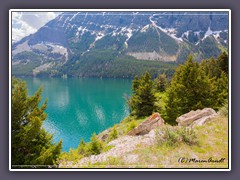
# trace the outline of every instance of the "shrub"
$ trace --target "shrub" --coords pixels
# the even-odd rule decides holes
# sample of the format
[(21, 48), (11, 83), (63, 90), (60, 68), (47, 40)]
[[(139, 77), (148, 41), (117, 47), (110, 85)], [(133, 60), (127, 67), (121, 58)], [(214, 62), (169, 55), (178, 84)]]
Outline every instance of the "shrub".
[(90, 153), (92, 155), (100, 154), (102, 149), (103, 149), (103, 145), (102, 143), (97, 137), (96, 133), (93, 133), (92, 138), (91, 136), (91, 140), (87, 147), (88, 154)]
[(116, 126), (115, 124), (112, 130), (109, 135), (108, 142), (112, 141), (113, 140), (118, 138), (118, 131), (116, 130)]
[(185, 143), (189, 145), (193, 145), (198, 143), (197, 137), (193, 129), (186, 127), (163, 127), (165, 128), (157, 129), (156, 132), (156, 137), (157, 145), (161, 145), (174, 146), (178, 144), (179, 143)]
[(223, 106), (220, 110), (220, 112), (219, 110), (220, 115), (227, 117), (228, 115), (228, 101), (227, 99)]
[(84, 155), (86, 152), (86, 143), (85, 143), (83, 138), (82, 138), (79, 145), (77, 149), (78, 153), (79, 154), (80, 154)]
[(137, 125), (136, 120), (132, 120), (130, 124), (129, 123), (128, 127), (126, 131), (126, 134), (130, 131), (134, 129)]
[(186, 128), (182, 128), (179, 130), (182, 140), (181, 138), (182, 142), (183, 142), (189, 145), (193, 145), (198, 143), (197, 138), (195, 131), (191, 128), (188, 128), (184, 127)]

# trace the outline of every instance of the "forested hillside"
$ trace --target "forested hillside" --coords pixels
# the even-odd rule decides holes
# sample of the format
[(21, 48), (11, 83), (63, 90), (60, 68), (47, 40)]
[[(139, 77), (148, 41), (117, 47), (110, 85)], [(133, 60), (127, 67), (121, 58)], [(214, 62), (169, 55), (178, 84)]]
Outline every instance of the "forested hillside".
[(228, 51), (228, 14), (223, 12), (218, 13), (214, 12), (205, 13), (201, 12), (94, 12), (64, 12), (41, 28), (36, 33), (32, 34), (13, 44), (12, 49), (12, 72), (14, 75), (35, 76), (49, 76), (53, 77), (57, 76), (89, 77), (103, 77), (132, 78), (136, 75), (140, 75), (147, 71), (155, 78), (160, 73), (166, 73), (169, 77), (173, 74), (175, 67), (179, 64), (184, 63), (191, 53), (196, 61), (212, 57), (216, 58), (224, 51)]

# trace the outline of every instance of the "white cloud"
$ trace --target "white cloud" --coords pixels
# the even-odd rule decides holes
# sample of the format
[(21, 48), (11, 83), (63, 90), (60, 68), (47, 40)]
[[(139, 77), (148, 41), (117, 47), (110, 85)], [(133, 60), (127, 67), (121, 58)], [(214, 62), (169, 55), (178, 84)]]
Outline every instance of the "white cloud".
[(58, 15), (61, 13), (59, 12), (12, 12), (12, 41), (14, 42), (19, 40), (23, 38), (24, 37), (36, 32), (39, 28), (43, 26), (48, 22), (53, 19)]

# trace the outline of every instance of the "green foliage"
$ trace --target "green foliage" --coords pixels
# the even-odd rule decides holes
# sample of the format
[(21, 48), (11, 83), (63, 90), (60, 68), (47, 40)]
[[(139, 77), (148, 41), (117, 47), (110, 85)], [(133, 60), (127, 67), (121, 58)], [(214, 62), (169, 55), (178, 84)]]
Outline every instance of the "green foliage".
[(89, 144), (88, 145), (88, 151), (91, 153), (89, 154), (97, 155), (95, 154), (100, 154), (103, 147), (102, 143), (97, 137), (96, 133), (93, 133), (93, 134), (90, 140), (91, 140)]
[(224, 103), (228, 96), (228, 55), (224, 52), (215, 60), (214, 58), (208, 59), (210, 60), (205, 60), (201, 62), (201, 67), (203, 71), (205, 71), (206, 74), (210, 80), (212, 84), (212, 89), (213, 101), (216, 103), (212, 106), (214, 109), (218, 109), (223, 106)]
[(21, 52), (17, 54), (14, 56), (14, 60), (21, 60), (22, 62), (26, 62), (28, 60), (40, 61), (42, 60), (41, 56), (40, 56), (33, 52), (29, 51), (23, 51), (25, 52)]
[(104, 145), (102, 151), (102, 152), (106, 152), (113, 148), (114, 147), (116, 146), (108, 145)]
[(205, 107), (211, 107), (213, 103), (211, 97), (211, 92), (212, 86), (210, 81), (205, 74), (199, 67), (199, 65), (197, 62), (193, 62), (192, 56), (189, 57), (185, 64), (178, 67), (171, 82), (169, 87), (166, 92), (167, 97), (166, 100), (165, 115), (165, 119), (168, 123), (173, 124), (175, 123), (175, 119), (179, 116), (188, 112), (191, 110), (201, 109)]
[(113, 140), (118, 138), (118, 132), (116, 128), (116, 125), (114, 125), (114, 128), (113, 126), (112, 130), (109, 135), (108, 140), (109, 142)]
[(132, 120), (128, 125), (126, 132), (127, 133), (134, 129), (136, 126), (137, 128), (137, 125), (136, 120)]
[(217, 61), (212, 57), (212, 58), (204, 60), (201, 63), (201, 67), (204, 72), (205, 70), (205, 73), (210, 77), (208, 78), (218, 77), (216, 78), (220, 77), (221, 72), (221, 68), (220, 70), (219, 65)]
[(225, 51), (218, 57), (217, 61), (220, 69), (227, 74), (228, 74), (228, 64), (229, 62), (227, 53)]
[(165, 90), (164, 92), (157, 92), (154, 94), (156, 98), (155, 104), (156, 112), (160, 112), (158, 113), (163, 114), (165, 109), (166, 94)]
[(82, 138), (79, 145), (77, 149), (79, 155), (80, 154), (85, 154), (86, 152), (86, 143), (85, 143), (83, 138)]
[(129, 39), (128, 44), (128, 49), (126, 49), (130, 52), (137, 52), (141, 51), (146, 52), (152, 52), (154, 51), (159, 52), (160, 43), (159, 40), (159, 36), (157, 30), (153, 28), (148, 28), (146, 32), (141, 32), (139, 31), (133, 34), (133, 36)]
[(169, 36), (165, 33), (156, 28), (152, 27), (150, 27), (144, 32), (139, 31), (133, 34), (133, 36), (129, 39), (128, 43), (128, 47), (127, 51), (130, 52), (151, 52), (155, 51), (156, 52), (160, 52), (160, 48), (165, 52), (170, 55), (175, 55), (177, 52), (179, 47), (175, 40)]
[(87, 51), (87, 48), (88, 50), (90, 46), (94, 41), (95, 39), (93, 35), (92, 37), (90, 32), (85, 32), (82, 36), (81, 35), (76, 43), (74, 40), (71, 40), (69, 43), (69, 45), (70, 47), (72, 52), (74, 52), (74, 56), (78, 56), (82, 53), (86, 51)]
[(105, 37), (97, 41), (96, 41), (95, 45), (95, 49), (110, 49), (119, 51), (123, 49), (124, 47), (124, 43), (126, 39), (126, 37), (124, 36), (119, 35), (119, 36), (106, 35)]
[(71, 161), (76, 162), (81, 159), (81, 158), (99, 154), (103, 152), (106, 152), (112, 148), (112, 146), (107, 146), (107, 144), (98, 139), (96, 133), (93, 133), (92, 137), (90, 138), (90, 142), (86, 143), (85, 141), (84, 143), (84, 139), (81, 139), (79, 145), (77, 149), (70, 149), (68, 153), (66, 152), (61, 153), (61, 155), (59, 159), (59, 163), (60, 161), (63, 165), (66, 162)]
[(163, 146), (162, 145), (164, 144), (168, 146), (176, 146), (177, 144), (182, 142), (187, 144), (188, 145), (195, 145), (199, 142), (198, 141), (196, 134), (194, 130), (187, 127), (173, 127), (169, 126), (171, 127), (166, 127), (158, 129), (156, 131), (157, 139), (156, 137), (157, 145)]
[[(133, 95), (132, 96), (128, 103), (130, 107), (131, 113), (131, 114), (135, 115), (139, 117), (143, 116), (147, 116), (151, 114), (154, 110), (155, 106), (154, 107), (155, 98), (153, 90), (153, 82), (149, 73), (147, 71), (144, 75), (143, 74), (139, 80), (138, 81), (136, 77), (134, 80), (135, 85), (136, 84), (138, 84), (137, 87), (135, 87), (133, 86)], [(134, 88), (138, 88), (136, 89), (134, 89)]]
[(216, 110), (223, 105), (224, 102), (228, 95), (228, 79), (226, 74), (221, 69), (219, 65), (218, 67), (218, 62), (213, 59), (203, 61), (201, 64), (194, 62), (192, 56), (189, 57), (185, 64), (178, 67), (171, 82), (169, 87), (166, 92), (167, 97), (165, 102), (166, 104), (164, 112), (164, 118), (169, 124), (174, 124), (177, 117), (188, 112), (192, 110), (202, 109), (205, 107), (210, 107), (216, 109)]
[(138, 76), (135, 76), (135, 77), (132, 82), (132, 92), (135, 93), (136, 93), (137, 90), (139, 86), (139, 81)]
[(31, 165), (55, 165), (58, 157), (61, 151), (62, 145), (62, 141), (56, 143), (52, 143), (52, 135), (48, 134), (42, 127), (42, 123), (46, 118), (46, 114), (44, 111), (47, 106), (47, 100), (40, 106), (42, 87), (32, 96), (29, 97), (26, 85), (26, 83), (20, 80), (13, 77), (12, 80), (12, 127), (11, 131), (12, 135), (12, 165), (29, 165), (31, 168)]
[(143, 74), (147, 71), (151, 74), (152, 77), (156, 78), (160, 73), (165, 73), (169, 78), (173, 75), (175, 70), (177, 66), (177, 63), (173, 62), (165, 62), (155, 61), (141, 60), (137, 60), (133, 57), (125, 55), (120, 55), (120, 56), (110, 63), (108, 68), (106, 69), (105, 76), (107, 76), (112, 75), (110, 77), (132, 78), (136, 76), (140, 77)]
[(166, 74), (160, 74), (154, 81), (155, 87), (156, 85), (156, 90), (162, 92), (164, 92), (166, 90), (167, 84), (167, 78)]
[(210, 78), (217, 77), (215, 78), (220, 78), (222, 72), (224, 72), (227, 76), (228, 74), (228, 54), (227, 56), (226, 52), (222, 52), (222, 54), (215, 60), (213, 57), (208, 60), (204, 60), (201, 62), (201, 66), (202, 68)]
[(228, 117), (228, 100), (226, 100), (223, 106), (222, 108), (221, 106), (220, 113), (221, 115), (225, 117)]
[(214, 37), (209, 36), (206, 38), (202, 41), (201, 40), (199, 44), (198, 47), (199, 45), (199, 50), (201, 51), (204, 56), (204, 58), (208, 58), (220, 56), (218, 55), (221, 54), (221, 50), (218, 47), (218, 43), (215, 39)]
[(40, 61), (36, 62), (35, 61), (32, 61), (28, 62), (29, 63), (23, 65), (23, 64), (20, 63), (12, 66), (12, 70), (14, 75), (18, 76), (21, 75), (25, 75), (32, 76), (33, 74), (33, 69), (34, 69), (42, 64), (41, 63)]
[[(177, 63), (173, 62), (147, 61), (149, 60), (137, 60), (133, 57), (119, 54), (116, 50), (107, 49), (105, 50), (94, 50), (93, 52), (89, 52), (82, 55), (72, 57), (69, 54), (69, 60), (62, 66), (57, 67), (53, 67), (43, 72), (41, 72), (36, 76), (51, 76), (60, 77), (64, 74), (67, 74), (70, 78), (71, 76), (78, 77), (97, 77), (120, 78), (133, 78), (137, 75), (140, 76), (147, 71), (150, 73), (153, 78), (156, 78), (159, 74), (164, 73), (169, 77), (172, 77), (177, 66)], [(31, 76), (33, 75), (32, 70), (37, 67), (41, 65), (41, 61), (36, 61), (32, 60), (27, 63), (23, 65), (22, 63), (13, 65), (12, 69), (14, 75), (24, 75)]]
[(217, 110), (224, 105), (225, 102), (228, 97), (228, 79), (227, 75), (223, 72), (221, 72), (221, 74), (219, 78), (215, 78), (217, 77), (211, 79), (214, 87), (212, 90), (213, 95), (213, 99), (214, 103), (212, 107)]

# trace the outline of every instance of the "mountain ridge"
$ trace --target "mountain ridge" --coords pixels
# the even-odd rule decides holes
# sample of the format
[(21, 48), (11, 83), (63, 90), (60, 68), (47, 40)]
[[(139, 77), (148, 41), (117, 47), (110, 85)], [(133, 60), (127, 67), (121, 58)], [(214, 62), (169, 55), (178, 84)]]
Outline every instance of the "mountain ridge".
[[(228, 17), (226, 12), (212, 12), (209, 14), (202, 12), (108, 12), (65, 12), (49, 22), (34, 33), (13, 44), (12, 49), (13, 75), (35, 75), (60, 76), (64, 75), (75, 76), (95, 76), (85, 72), (92, 71), (97, 71), (98, 76), (105, 76), (101, 71), (111, 71), (107, 68), (113, 65), (116, 60), (120, 57), (127, 57), (127, 59), (136, 60), (171, 62), (181, 63), (185, 61), (191, 52), (197, 60), (218, 56), (222, 50), (227, 50), (228, 46)], [(127, 72), (123, 71), (120, 77), (124, 76)], [(23, 64), (27, 70), (22, 69)], [(99, 68), (93, 68), (97, 64)]]

